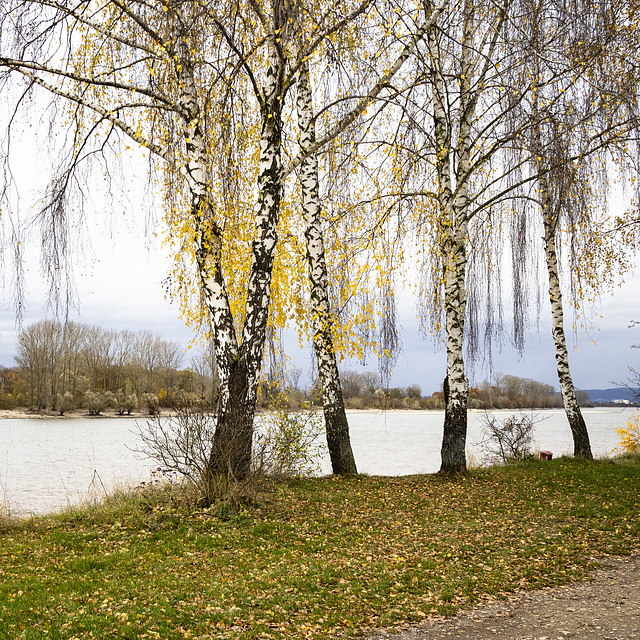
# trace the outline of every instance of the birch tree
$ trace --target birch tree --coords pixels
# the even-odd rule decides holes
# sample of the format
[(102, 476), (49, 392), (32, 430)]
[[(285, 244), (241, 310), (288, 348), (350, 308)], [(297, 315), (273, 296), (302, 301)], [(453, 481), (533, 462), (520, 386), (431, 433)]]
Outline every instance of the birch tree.
[[(521, 349), (530, 293), (526, 285), (530, 260), (523, 247), (531, 247), (536, 229), (528, 218), (511, 214), (523, 203), (540, 202), (534, 192), (540, 174), (531, 170), (540, 154), (528, 144), (538, 128), (544, 128), (550, 112), (564, 108), (566, 87), (580, 75), (595, 74), (598, 56), (591, 46), (581, 49), (583, 68), (566, 52), (579, 43), (581, 26), (566, 7), (551, 7), (563, 19), (554, 27), (541, 29), (537, 49), (542, 59), (552, 56), (555, 67), (544, 80), (545, 110), (526, 109), (526, 117), (516, 117), (543, 92), (531, 68), (531, 43), (521, 36), (537, 19), (533, 6), (519, 2), (487, 3), (468, 0), (459, 5), (449, 6), (429, 32), (417, 55), (414, 71), (416, 80), (394, 101), (405, 123), (395, 140), (394, 170), (407, 176), (397, 197), (414, 199), (416, 235), (423, 240), (424, 256), (420, 307), (424, 327), (435, 334), (446, 333), (447, 371), (444, 382), (445, 412), (441, 471), (458, 473), (466, 468), (465, 452), (467, 421), (468, 380), (465, 369), (464, 346), (477, 356), (483, 342), (488, 347), (504, 324), (500, 290), (502, 251), (511, 241), (515, 275), (514, 298), (514, 341)], [(562, 132), (549, 128), (543, 156), (547, 155)], [(613, 259), (621, 254), (614, 246), (604, 247), (596, 255)], [(577, 162), (582, 156), (573, 149), (569, 158)], [(550, 181), (555, 175), (549, 166), (544, 170)], [(584, 22), (595, 22), (592, 14)]]
[[(360, 5), (328, 4), (319, 23), (304, 24), (303, 48), (291, 36), (299, 6), (285, 1), (234, 3), (223, 6), (193, 1), (156, 0), (152, 2), (111, 0), (99, 5), (87, 0), (72, 6), (54, 0), (11, 0), (1, 8), (3, 87), (16, 75), (24, 79), (23, 98), (38, 86), (59, 100), (71, 133), (70, 156), (53, 182), (43, 211), (64, 234), (69, 192), (83, 162), (117, 153), (133, 144), (142, 148), (160, 168), (171, 220), (179, 226), (184, 251), (195, 255), (197, 279), (209, 317), (222, 385), (209, 472), (242, 479), (249, 471), (256, 396), (269, 313), (283, 181), (309, 157), (352, 123), (383, 90), (425, 33), (426, 23), (410, 36), (394, 62), (368, 88), (353, 99), (351, 108), (300, 155), (283, 168), (282, 157), (283, 113), (288, 92), (305, 57), (360, 10)], [(259, 117), (246, 128), (231, 125), (244, 97), (249, 96)], [(233, 253), (234, 215), (241, 220), (249, 250), (239, 256)], [(244, 193), (231, 212), (227, 208), (229, 192), (240, 198), (229, 183), (248, 187), (256, 202), (250, 210)], [(242, 290), (240, 296), (230, 296), (230, 280)]]
[[(442, 9), (425, 12), (424, 7), (405, 4), (398, 6), (375, 6), (379, 17), (375, 23), (367, 22), (327, 42), (322, 52), (311, 60), (303, 58), (297, 78), (297, 112), (302, 162), (298, 168), (303, 212), (305, 216), (305, 246), (310, 288), (310, 328), (323, 395), (323, 405), (328, 444), (334, 473), (355, 472), (356, 468), (349, 442), (348, 424), (338, 370), (337, 351), (344, 351), (345, 344), (356, 342), (359, 352), (376, 347), (382, 361), (386, 362), (387, 347), (392, 348), (390, 333), (384, 323), (392, 313), (391, 296), (383, 286), (380, 339), (377, 343), (364, 336), (367, 327), (375, 326), (371, 305), (363, 312), (354, 312), (350, 291), (371, 286), (365, 279), (374, 269), (354, 251), (342, 258), (337, 279), (330, 281), (323, 228), (331, 226), (320, 199), (318, 146), (316, 132), (317, 116), (314, 110), (310, 63), (316, 66), (316, 76), (324, 75), (324, 102), (317, 112), (325, 129), (334, 130), (331, 123), (332, 112), (344, 113), (346, 105), (359, 101), (353, 113), (361, 112), (356, 120), (357, 132), (352, 129), (333, 140), (332, 148), (324, 154), (325, 178), (338, 173), (348, 185), (346, 196), (327, 189), (332, 206), (351, 210), (345, 217), (346, 222), (333, 232), (344, 248), (354, 236), (356, 227), (363, 229), (362, 237), (355, 243), (363, 249), (380, 224), (372, 215), (361, 216), (349, 195), (359, 188), (355, 169), (361, 133), (372, 127), (372, 118), (366, 119), (363, 106), (380, 95), (385, 83), (395, 76)], [(359, 95), (371, 75), (380, 77), (364, 100)], [(352, 310), (350, 321), (343, 324), (335, 307)], [(365, 329), (354, 341), (351, 337), (353, 329)], [(347, 296), (334, 295), (339, 288), (347, 289)], [(376, 44), (372, 44), (372, 34), (381, 34)], [(340, 70), (335, 74), (323, 72), (333, 67)], [(371, 61), (363, 68), (361, 55)], [(393, 45), (401, 44), (398, 56)], [(322, 73), (317, 68), (321, 64), (326, 65)], [(334, 162), (337, 155), (343, 157), (339, 163)], [(346, 71), (351, 66), (353, 74)]]
[[(317, 362), (318, 375), (322, 386), (324, 419), (333, 473), (356, 473), (357, 469), (350, 442), (349, 429), (344, 403), (332, 333), (331, 311), (329, 302), (328, 281), (323, 235), (321, 228), (322, 221), (319, 191), (318, 163), (316, 154), (310, 154), (302, 163), (299, 169), (304, 211), (306, 216), (305, 240), (309, 269), (310, 295), (312, 311), (312, 336)], [(303, 153), (314, 145), (316, 141), (312, 96), (308, 63), (304, 61), (298, 74), (297, 95), (297, 105), (300, 134), (300, 145)]]
[[(286, 90), (285, 76), (286, 54), (283, 47), (290, 9), (279, 3), (269, 7), (269, 14), (256, 3), (252, 9), (232, 4), (220, 13), (198, 2), (122, 2), (116, 0), (98, 6), (86, 1), (71, 7), (62, 3), (45, 1), (7, 2), (2, 15), (3, 33), (13, 24), (16, 45), (9, 55), (5, 41), (0, 62), (6, 75), (21, 74), (27, 81), (27, 89), (38, 86), (71, 103), (75, 142), (72, 161), (50, 195), (49, 212), (63, 217), (64, 192), (94, 133), (104, 133), (98, 146), (129, 138), (164, 162), (169, 184), (181, 174), (189, 199), (188, 208), (196, 229), (201, 284), (214, 327), (218, 362), (226, 383), (219, 408), (218, 425), (211, 458), (212, 472), (242, 477), (249, 468), (253, 412), (269, 299), (269, 291), (282, 182), (280, 175), (281, 112)], [(222, 244), (224, 217), (210, 196), (215, 177), (206, 138), (207, 126), (216, 127), (213, 121), (206, 122), (201, 102), (215, 82), (231, 84), (242, 68), (247, 72), (259, 104), (261, 125), (255, 227), (242, 332), (238, 339), (224, 279)], [(247, 44), (262, 38), (256, 74), (236, 47), (245, 47), (244, 41), (235, 42), (229, 35), (244, 24), (257, 20), (265, 34), (252, 40), (244, 30)], [(61, 60), (54, 44), (59, 37), (70, 60)]]
[[(534, 176), (537, 191), (529, 202), (536, 201), (541, 219), (557, 372), (564, 406), (573, 439), (575, 456), (592, 459), (589, 435), (578, 402), (569, 364), (561, 280), (560, 257), (564, 253), (570, 285), (570, 301), (577, 312), (585, 302), (599, 294), (629, 268), (629, 238), (617, 239), (612, 231), (620, 222), (609, 215), (607, 200), (611, 173), (614, 167), (623, 175), (632, 168), (637, 157), (637, 78), (628, 48), (629, 6), (624, 3), (607, 3), (600, 7), (592, 7), (587, 3), (571, 21), (552, 4), (539, 1), (530, 4), (531, 20), (514, 28), (528, 54), (522, 69), (534, 82), (534, 92), (515, 109), (514, 117), (533, 120), (524, 154), (530, 158), (529, 173)], [(543, 33), (554, 33), (554, 39), (549, 43)], [(526, 207), (521, 207), (520, 215), (526, 215)]]
[(488, 116), (494, 116), (493, 130), (499, 129), (500, 105), (493, 92), (498, 80), (496, 54), (502, 63), (510, 61), (499, 45), (508, 4), (487, 6), (466, 0), (458, 11), (454, 8), (448, 13), (446, 27), (434, 26), (429, 31), (425, 47), (425, 83), (428, 87), (433, 119), (432, 144), (420, 151), (423, 158), (432, 154), (434, 190), (424, 194), (437, 202), (432, 223), (438, 254), (433, 265), (441, 270), (439, 277), (435, 272), (435, 293), (442, 288), (447, 358), (447, 370), (444, 382), (445, 416), (442, 446), (442, 471), (453, 472), (466, 470), (465, 447), (466, 442), (468, 383), (465, 371), (463, 352), (467, 306), (467, 249), (471, 224), (484, 207), (480, 190), (476, 188), (479, 174), (484, 171), (498, 147), (483, 145), (486, 125), (481, 121)]

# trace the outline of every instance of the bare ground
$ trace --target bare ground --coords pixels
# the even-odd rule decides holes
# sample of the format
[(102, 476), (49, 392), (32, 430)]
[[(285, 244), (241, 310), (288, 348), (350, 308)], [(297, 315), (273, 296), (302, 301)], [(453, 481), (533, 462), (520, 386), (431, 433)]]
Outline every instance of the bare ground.
[(601, 567), (595, 571), (591, 581), (532, 591), (517, 592), (506, 600), (480, 606), (447, 619), (430, 620), (397, 634), (383, 632), (375, 634), (369, 640), (439, 640), (450, 638), (461, 640), (511, 639), (524, 640), (555, 640), (567, 638), (609, 640), (621, 640), (640, 639), (640, 553), (636, 552), (629, 556), (600, 558)]

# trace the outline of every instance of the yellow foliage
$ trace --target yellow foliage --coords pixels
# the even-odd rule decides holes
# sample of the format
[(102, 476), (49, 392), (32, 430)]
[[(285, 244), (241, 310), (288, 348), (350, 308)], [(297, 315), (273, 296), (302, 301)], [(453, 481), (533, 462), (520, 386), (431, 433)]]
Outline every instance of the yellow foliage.
[[(215, 68), (235, 69), (235, 52), (221, 45), (198, 2), (181, 8), (190, 26), (178, 40), (165, 6), (151, 2), (146, 17), (152, 31), (144, 31), (130, 13), (110, 3), (96, 7), (89, 21), (79, 21), (76, 30), (78, 45), (69, 60), (74, 76), (64, 81), (69, 91), (103, 107), (126, 134), (151, 152), (148, 177), (152, 190), (162, 194), (164, 246), (174, 260), (165, 282), (167, 295), (176, 301), (187, 324), (198, 334), (208, 334), (210, 320), (201, 292), (196, 253), (200, 244), (212, 248), (202, 237), (202, 217), (205, 207), (219, 233), (216, 257), (239, 341), (242, 337), (253, 244), (256, 234), (255, 204), (258, 196), (261, 122), (261, 109), (250, 78), (234, 71), (224, 82), (212, 82), (212, 60)], [(323, 202), (323, 229), (332, 312), (324, 321), (330, 327), (338, 357), (363, 357), (366, 352), (386, 353), (376, 329), (386, 305), (382, 292), (394, 288), (396, 277), (407, 277), (407, 228), (413, 228), (428, 206), (423, 203), (407, 208), (405, 221), (396, 222), (395, 210), (405, 189), (407, 157), (392, 161), (396, 152), (365, 145), (365, 133), (370, 130), (377, 141), (393, 124), (395, 117), (372, 108), (361, 114), (358, 137), (349, 131), (321, 151), (319, 157)], [(277, 233), (278, 237), (270, 287), (269, 328), (277, 331), (294, 322), (302, 340), (312, 338), (315, 312), (310, 297), (304, 230), (306, 225), (297, 175), (291, 174), (283, 191)], [(324, 39), (308, 54), (318, 115), (317, 130), (328, 131), (344, 116), (342, 108), (327, 108), (349, 99), (353, 88), (333, 81), (332, 59), (338, 51), (342, 66), (360, 68), (362, 27), (355, 20)], [(396, 17), (369, 16), (366, 35), (378, 44), (366, 51), (373, 72), (389, 68), (412, 29), (408, 16), (422, 14), (422, 4), (410, 0)], [(264, 3), (260, 0), (253, 5), (239, 5), (237, 17), (243, 49), (252, 52), (245, 62), (254, 69), (258, 85), (267, 63), (268, 24), (255, 20)], [(324, 29), (328, 16), (325, 4), (314, 0), (304, 4), (303, 30), (294, 37), (275, 31), (284, 59), (295, 59), (301, 41)], [(206, 202), (196, 207), (184, 174), (200, 135), (205, 144), (199, 160), (205, 168)], [(112, 127), (105, 115), (70, 103), (66, 116), (76, 122), (76, 150), (80, 154), (86, 132), (95, 127)], [(295, 102), (283, 104), (282, 158), (285, 163), (299, 153)], [(198, 105), (185, 121), (185, 99)], [(140, 99), (131, 100), (131, 87), (144, 87)], [(107, 78), (104, 82), (86, 84), (85, 78)], [(341, 13), (349, 14), (345, 3), (335, 3)]]
[(620, 441), (618, 445), (613, 451), (612, 453), (617, 451), (623, 454), (636, 453), (640, 453), (640, 415), (636, 410), (626, 422), (626, 426), (615, 429), (620, 437)]

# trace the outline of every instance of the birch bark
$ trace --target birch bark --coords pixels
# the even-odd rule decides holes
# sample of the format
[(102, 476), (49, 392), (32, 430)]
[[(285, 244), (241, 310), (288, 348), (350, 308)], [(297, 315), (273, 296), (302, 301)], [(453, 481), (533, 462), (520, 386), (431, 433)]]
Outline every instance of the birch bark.
[[(319, 378), (322, 386), (323, 406), (327, 442), (334, 474), (358, 473), (350, 442), (349, 427), (345, 409), (332, 333), (332, 321), (328, 290), (328, 278), (325, 255), (320, 198), (317, 153), (313, 152), (300, 164), (300, 179), (306, 223), (305, 238), (309, 273), (313, 339)], [(304, 154), (316, 143), (315, 124), (308, 64), (305, 60), (301, 66), (298, 77), (297, 107), (301, 149)]]
[[(538, 172), (537, 178), (544, 235), (545, 260), (548, 274), (552, 322), (552, 334), (554, 342), (557, 372), (565, 411), (572, 434), (574, 445), (574, 456), (593, 460), (587, 428), (578, 403), (570, 370), (564, 325), (564, 314), (556, 248), (557, 230), (562, 203), (553, 201), (549, 184), (550, 168), (544, 159), (546, 155), (543, 146), (541, 124), (543, 118), (540, 112), (540, 89), (533, 92), (532, 105), (532, 139), (533, 155), (536, 159)], [(535, 56), (535, 74), (536, 82), (541, 83), (541, 73), (539, 56)]]
[(556, 239), (554, 217), (550, 209), (550, 205), (546, 183), (546, 176), (542, 176), (540, 183), (541, 194), (543, 203), (542, 212), (544, 227), (545, 254), (549, 280), (549, 293), (552, 316), (552, 332), (555, 348), (557, 371), (564, 407), (571, 430), (574, 444), (574, 456), (593, 460), (588, 432), (576, 396), (574, 384), (571, 376), (564, 328), (562, 296), (558, 272), (558, 266), (555, 243)]
[(273, 264), (277, 242), (277, 228), (282, 188), (281, 143), (282, 127), (282, 107), (285, 92), (283, 80), (285, 64), (275, 40), (278, 29), (274, 28), (269, 37), (269, 54), (264, 86), (262, 90), (260, 151), (257, 206), (255, 215), (256, 233), (253, 243), (242, 337), (242, 341), (234, 357), (227, 361), (228, 373), (227, 388), (221, 397), (217, 426), (210, 458), (210, 473), (241, 480), (250, 472), (255, 411), (260, 371), (267, 332)]
[(466, 236), (466, 222), (451, 220), (453, 228), (446, 242), (446, 262), (444, 278), (445, 296), (444, 302), (445, 312), (447, 359), (447, 374), (443, 385), (445, 404), (445, 415), (441, 453), (441, 472), (464, 472), (466, 468), (467, 406), (469, 384), (465, 372), (463, 352), (464, 340), (464, 326), (466, 306), (466, 284), (465, 280), (467, 259), (465, 246)]
[(214, 475), (224, 473), (232, 477), (241, 477), (246, 470), (245, 457), (238, 438), (231, 435), (241, 431), (243, 410), (242, 395), (239, 388), (237, 368), (239, 347), (221, 265), (222, 235), (216, 220), (215, 211), (208, 195), (211, 178), (207, 156), (207, 146), (201, 127), (202, 118), (190, 54), (185, 38), (180, 38), (179, 21), (173, 10), (167, 12), (175, 47), (176, 73), (180, 90), (180, 105), (184, 123), (183, 134), (186, 145), (187, 160), (183, 170), (191, 196), (191, 213), (196, 223), (198, 247), (196, 253), (198, 270), (203, 297), (208, 311), (213, 332), (216, 358), (220, 371), (221, 384), (220, 399), (217, 410), (217, 427), (212, 448), (210, 473)]
[[(554, 342), (557, 371), (564, 407), (572, 434), (574, 445), (574, 456), (593, 460), (587, 428), (578, 403), (570, 370), (564, 325), (563, 307), (556, 249), (556, 230), (559, 216), (554, 210), (548, 183), (548, 172), (540, 171), (538, 178), (544, 233), (545, 258), (549, 282), (549, 292), (552, 320), (552, 334)], [(542, 158), (539, 126), (534, 126), (534, 140), (536, 144), (536, 157)]]
[(253, 243), (242, 339), (238, 340), (221, 266), (222, 235), (208, 193), (212, 178), (208, 171), (206, 143), (200, 125), (202, 121), (194, 78), (186, 39), (180, 39), (176, 19), (176, 69), (182, 93), (182, 106), (185, 122), (184, 131), (188, 160), (184, 170), (192, 197), (191, 211), (196, 220), (198, 232), (197, 264), (203, 295), (211, 320), (215, 350), (221, 383), (216, 429), (209, 461), (208, 474), (238, 480), (244, 479), (250, 471), (256, 399), (268, 319), (273, 264), (277, 240), (277, 228), (282, 187), (281, 140), (284, 63), (274, 35), (270, 35), (268, 63), (262, 92), (261, 111), (260, 164), (258, 183), (258, 199), (255, 216), (256, 230)]
[[(470, 56), (468, 44), (463, 44), (460, 91), (462, 108), (462, 117), (457, 145), (452, 145), (452, 127), (447, 110), (444, 76), (441, 68), (435, 28), (431, 28), (428, 37), (431, 85), (433, 92), (434, 125), (436, 148), (436, 167), (438, 183), (438, 199), (440, 211), (440, 232), (442, 240), (444, 301), (447, 359), (447, 371), (443, 386), (445, 402), (445, 416), (441, 456), (441, 472), (464, 472), (466, 468), (466, 454), (468, 381), (466, 377), (463, 353), (466, 304), (466, 244), (468, 225), (467, 215), (468, 203), (466, 180), (468, 171), (469, 147), (469, 136), (474, 104), (468, 97)], [(465, 36), (469, 36), (470, 22), (467, 18), (470, 11), (470, 3), (465, 4)], [(457, 171), (452, 175), (452, 154), (454, 150), (458, 157)]]

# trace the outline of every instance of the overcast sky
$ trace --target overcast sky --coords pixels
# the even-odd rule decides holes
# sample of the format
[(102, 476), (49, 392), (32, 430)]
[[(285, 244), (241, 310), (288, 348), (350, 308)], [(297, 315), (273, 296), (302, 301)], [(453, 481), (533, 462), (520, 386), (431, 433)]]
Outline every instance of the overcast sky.
[[(169, 261), (158, 237), (147, 232), (154, 226), (153, 207), (145, 206), (145, 195), (140, 189), (141, 180), (134, 175), (144, 171), (145, 161), (137, 157), (126, 171), (125, 196), (115, 194), (113, 205), (103, 205), (105, 184), (94, 181), (86, 194), (94, 206), (88, 209), (88, 242), (74, 246), (78, 309), (70, 314), (72, 320), (113, 329), (147, 329), (168, 339), (177, 340), (186, 350), (193, 335), (180, 318), (177, 306), (166, 299), (162, 282), (169, 268)], [(630, 347), (640, 343), (640, 327), (628, 328), (631, 320), (640, 320), (640, 276), (631, 273), (613, 295), (605, 294), (591, 319), (597, 328), (586, 333), (578, 331), (577, 348), (569, 353), (574, 381), (579, 388), (608, 388), (627, 379), (629, 365), (640, 369), (640, 351)], [(420, 385), (425, 395), (440, 390), (445, 371), (445, 355), (443, 346), (421, 336), (415, 316), (415, 302), (407, 293), (399, 303), (403, 351), (399, 357), (391, 382), (392, 386)], [(539, 326), (530, 326), (523, 358), (519, 357), (506, 338), (501, 352), (494, 351), (493, 372), (536, 379), (558, 387), (551, 331), (548, 302), (542, 310)], [(50, 141), (46, 127), (34, 127), (27, 121), (13, 143), (13, 170), (20, 187), (20, 209), (22, 218), (29, 215), (30, 207), (50, 176), (51, 161), (43, 150)], [(2, 257), (4, 286), (0, 291), (0, 364), (13, 367), (18, 332), (11, 297), (12, 272), (6, 249)], [(24, 326), (46, 316), (44, 291), (37, 250), (38, 236), (34, 232), (31, 246), (25, 248), (27, 293)], [(312, 367), (310, 351), (299, 351), (297, 338), (293, 331), (284, 339), (292, 364), (304, 370), (301, 383), (305, 384)], [(471, 381), (480, 382), (490, 374), (485, 363), (477, 362), (470, 372)], [(571, 313), (567, 312), (565, 324), (570, 344), (574, 342)], [(351, 362), (341, 364), (343, 369), (358, 369), (361, 365)], [(365, 368), (376, 371), (377, 362), (371, 358)], [(187, 367), (192, 355), (186, 352), (183, 364)], [(8, 111), (0, 115), (0, 125), (7, 117)], [(6, 211), (3, 215), (6, 240)], [(409, 271), (416, 265), (406, 265)], [(135, 158), (133, 150), (128, 158)]]
[[(70, 315), (73, 320), (115, 329), (148, 329), (168, 339), (177, 340), (186, 349), (192, 336), (180, 318), (177, 306), (166, 299), (162, 281), (166, 275), (169, 263), (157, 241), (146, 238), (143, 224), (124, 226), (95, 223), (92, 229), (92, 248), (85, 251), (85, 258), (76, 265), (79, 308)], [(626, 379), (628, 365), (639, 366), (640, 350), (631, 349), (631, 344), (640, 343), (640, 327), (629, 328), (630, 319), (640, 319), (640, 278), (632, 274), (613, 296), (606, 295), (597, 311), (603, 318), (596, 318), (597, 330), (578, 334), (577, 349), (569, 353), (576, 386), (583, 388), (606, 388)], [(400, 303), (403, 351), (398, 360), (391, 384), (398, 387), (418, 383), (425, 394), (438, 390), (444, 377), (445, 355), (442, 346), (424, 339), (418, 331), (414, 302), (407, 294)], [(530, 327), (524, 356), (520, 358), (506, 340), (501, 352), (494, 353), (493, 371), (536, 379), (557, 386), (548, 306), (542, 311), (539, 329)], [(0, 364), (13, 367), (16, 348), (17, 329), (10, 294), (11, 271), (5, 266), (5, 278), (0, 315)], [(24, 325), (45, 317), (45, 298), (36, 254), (32, 252), (27, 263), (27, 306)], [(311, 370), (310, 353), (299, 351), (294, 332), (285, 336), (286, 346), (292, 357), (292, 364), (303, 369), (302, 383)], [(476, 382), (487, 377), (487, 369), (478, 361), (474, 375)], [(365, 368), (375, 371), (377, 363), (372, 358)], [(343, 368), (358, 369), (358, 363), (343, 363)], [(186, 353), (183, 365), (188, 366), (191, 354)]]

